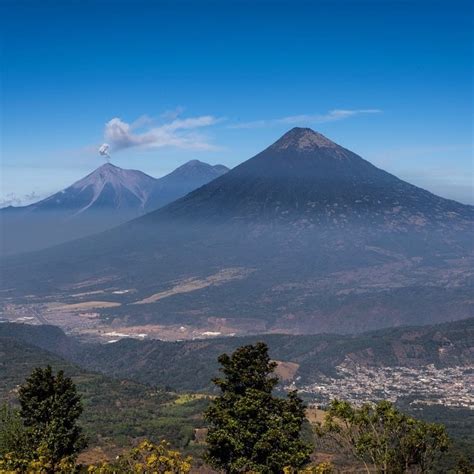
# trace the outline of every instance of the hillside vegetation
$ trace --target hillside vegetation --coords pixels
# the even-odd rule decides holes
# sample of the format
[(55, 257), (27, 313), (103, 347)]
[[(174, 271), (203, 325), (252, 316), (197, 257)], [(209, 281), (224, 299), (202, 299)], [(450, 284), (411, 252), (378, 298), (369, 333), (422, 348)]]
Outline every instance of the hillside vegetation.
[[(474, 318), (462, 321), (422, 327), (406, 327), (377, 331), (355, 336), (327, 335), (294, 336), (290, 335), (267, 335), (172, 342), (125, 339), (113, 344), (86, 344), (66, 335), (56, 327), (0, 323), (0, 399), (15, 400), (15, 389), (34, 367), (50, 364), (72, 376), (84, 398), (85, 410), (81, 422), (93, 442), (95, 451), (111, 453), (133, 439), (147, 437), (152, 439), (165, 437), (174, 445), (192, 452), (200, 449), (200, 445), (194, 441), (194, 430), (204, 428), (202, 413), (208, 402), (208, 394), (214, 393), (211, 380), (218, 375), (218, 357), (223, 353), (230, 353), (242, 345), (263, 341), (268, 344), (270, 356), (280, 362), (276, 372), (288, 381), (300, 377), (299, 382), (313, 381), (322, 375), (334, 373), (334, 368), (346, 359), (362, 365), (420, 367), (429, 363), (444, 367), (460, 365), (472, 365), (474, 360)], [(456, 440), (457, 449), (473, 453), (472, 413), (467, 409), (432, 406), (416, 412), (410, 405), (410, 398), (399, 401), (398, 406), (406, 412), (430, 421), (446, 424), (448, 431)]]
[(0, 337), (8, 336), (46, 349), (80, 365), (112, 376), (130, 378), (142, 383), (181, 390), (196, 391), (209, 389), (211, 379), (217, 375), (217, 358), (221, 353), (230, 352), (242, 345), (262, 341), (269, 345), (272, 359), (295, 364), (291, 373), (293, 378), (300, 377), (300, 383), (314, 382), (322, 375), (334, 375), (336, 366), (346, 360), (365, 366), (393, 366), (418, 367), (429, 364), (444, 367), (474, 364), (474, 318), (455, 322), (429, 326), (392, 328), (351, 336), (324, 334), (303, 336), (283, 335), (265, 335), (170, 342), (156, 340), (142, 341), (127, 338), (112, 344), (83, 344), (63, 333), (60, 329), (47, 326), (33, 326), (14, 324), (0, 324)]
[(62, 370), (73, 379), (83, 400), (84, 411), (80, 422), (91, 445), (99, 457), (104, 453), (110, 453), (130, 444), (132, 440), (143, 437), (147, 437), (158, 440), (165, 438), (178, 447), (192, 449), (192, 442), (194, 438), (194, 430), (203, 426), (202, 415), (208, 399), (200, 397), (190, 397), (184, 401), (179, 395), (129, 380), (115, 379), (83, 369), (49, 352), (17, 340), (0, 337), (0, 400), (16, 404), (18, 395), (17, 388), (35, 367), (44, 367), (49, 365), (55, 370)]

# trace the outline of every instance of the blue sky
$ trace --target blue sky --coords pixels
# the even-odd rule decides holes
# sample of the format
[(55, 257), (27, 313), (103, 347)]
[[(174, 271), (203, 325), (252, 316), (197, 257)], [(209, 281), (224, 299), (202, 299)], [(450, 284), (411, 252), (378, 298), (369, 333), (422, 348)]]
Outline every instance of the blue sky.
[(109, 143), (113, 163), (160, 176), (192, 158), (234, 166), (257, 153), (293, 126), (309, 126), (386, 170), (441, 195), (474, 204), (472, 149), (472, 45), (473, 17), (470, 2), (458, 1), (296, 1), (117, 1), (5, 1), (1, 3), (2, 71), (2, 190), (0, 200), (24, 200), (58, 191), (104, 162), (97, 150), (102, 143)]

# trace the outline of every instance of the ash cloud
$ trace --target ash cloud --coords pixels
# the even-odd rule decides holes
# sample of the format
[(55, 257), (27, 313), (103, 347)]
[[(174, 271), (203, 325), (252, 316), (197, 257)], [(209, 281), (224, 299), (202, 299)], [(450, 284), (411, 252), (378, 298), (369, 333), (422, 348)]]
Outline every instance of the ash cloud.
[(215, 124), (220, 120), (211, 115), (206, 115), (197, 117), (183, 118), (176, 117), (166, 122), (156, 126), (152, 126), (151, 119), (144, 120), (140, 118), (130, 124), (118, 117), (114, 117), (105, 124), (104, 137), (109, 147), (105, 152), (114, 151), (118, 151), (134, 147), (147, 148), (176, 147), (175, 148), (194, 150), (214, 150), (218, 148), (209, 142), (208, 138), (197, 131)]

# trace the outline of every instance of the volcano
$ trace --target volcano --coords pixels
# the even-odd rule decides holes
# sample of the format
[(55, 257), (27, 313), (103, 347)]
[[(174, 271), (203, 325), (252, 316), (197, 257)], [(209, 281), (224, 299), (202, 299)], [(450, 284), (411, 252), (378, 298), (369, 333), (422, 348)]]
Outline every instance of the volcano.
[(133, 213), (145, 208), (148, 196), (154, 185), (156, 180), (150, 176), (137, 170), (125, 170), (109, 163), (106, 163), (82, 179), (65, 189), (39, 202), (26, 207), (23, 211), (30, 212), (67, 212), (69, 218), (76, 217), (99, 210), (107, 210), (111, 212), (131, 211)]
[(307, 128), (294, 128), (258, 155), (236, 167), (228, 174), (180, 200), (156, 216), (166, 215), (173, 219), (179, 216), (204, 220), (224, 219), (251, 222), (317, 224), (329, 224), (334, 227), (352, 223), (374, 224), (391, 229), (428, 228), (449, 226), (458, 229), (468, 228), (473, 218), (472, 208), (434, 195), (429, 192), (409, 184), (374, 166), (354, 153), (338, 145), (322, 135)]
[(472, 240), (474, 208), (438, 196), (398, 179), (311, 129), (295, 127), (262, 152), (209, 183), (164, 207), (107, 232), (22, 258), (11, 258), (4, 261), (7, 294), (19, 295), (34, 291), (40, 297), (66, 298), (77, 285), (106, 295), (111, 288), (124, 292), (117, 296), (108, 295), (116, 304), (112, 310), (102, 310), (103, 315), (119, 324), (148, 324), (192, 327), (227, 333), (285, 332), (298, 333), (330, 331), (354, 332), (404, 324), (427, 324), (471, 316)]
[(104, 164), (85, 177), (65, 189), (31, 205), (20, 207), (11, 207), (0, 210), (0, 216), (4, 229), (2, 233), (2, 253), (7, 254), (34, 250), (53, 245), (108, 229), (161, 207), (197, 188), (228, 171), (224, 165), (211, 165), (193, 159), (162, 178), (156, 179), (140, 171), (123, 169), (109, 163)]

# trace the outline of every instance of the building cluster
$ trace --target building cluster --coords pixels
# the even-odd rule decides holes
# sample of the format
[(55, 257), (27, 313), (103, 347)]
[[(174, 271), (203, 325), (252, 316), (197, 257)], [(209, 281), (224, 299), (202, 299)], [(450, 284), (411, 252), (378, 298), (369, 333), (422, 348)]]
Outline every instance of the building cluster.
[(461, 366), (445, 368), (438, 368), (432, 365), (415, 368), (401, 367), (367, 367), (356, 365), (352, 363), (344, 363), (336, 367), (337, 375), (333, 377), (322, 377), (316, 382), (306, 385), (299, 385), (297, 380), (290, 388), (297, 388), (300, 393), (310, 395), (314, 403), (323, 405), (336, 398), (346, 400), (357, 405), (367, 402), (376, 402), (384, 399), (395, 403), (399, 400), (409, 398), (411, 404), (422, 405), (442, 405), (450, 407), (460, 407), (474, 410), (474, 366)]

